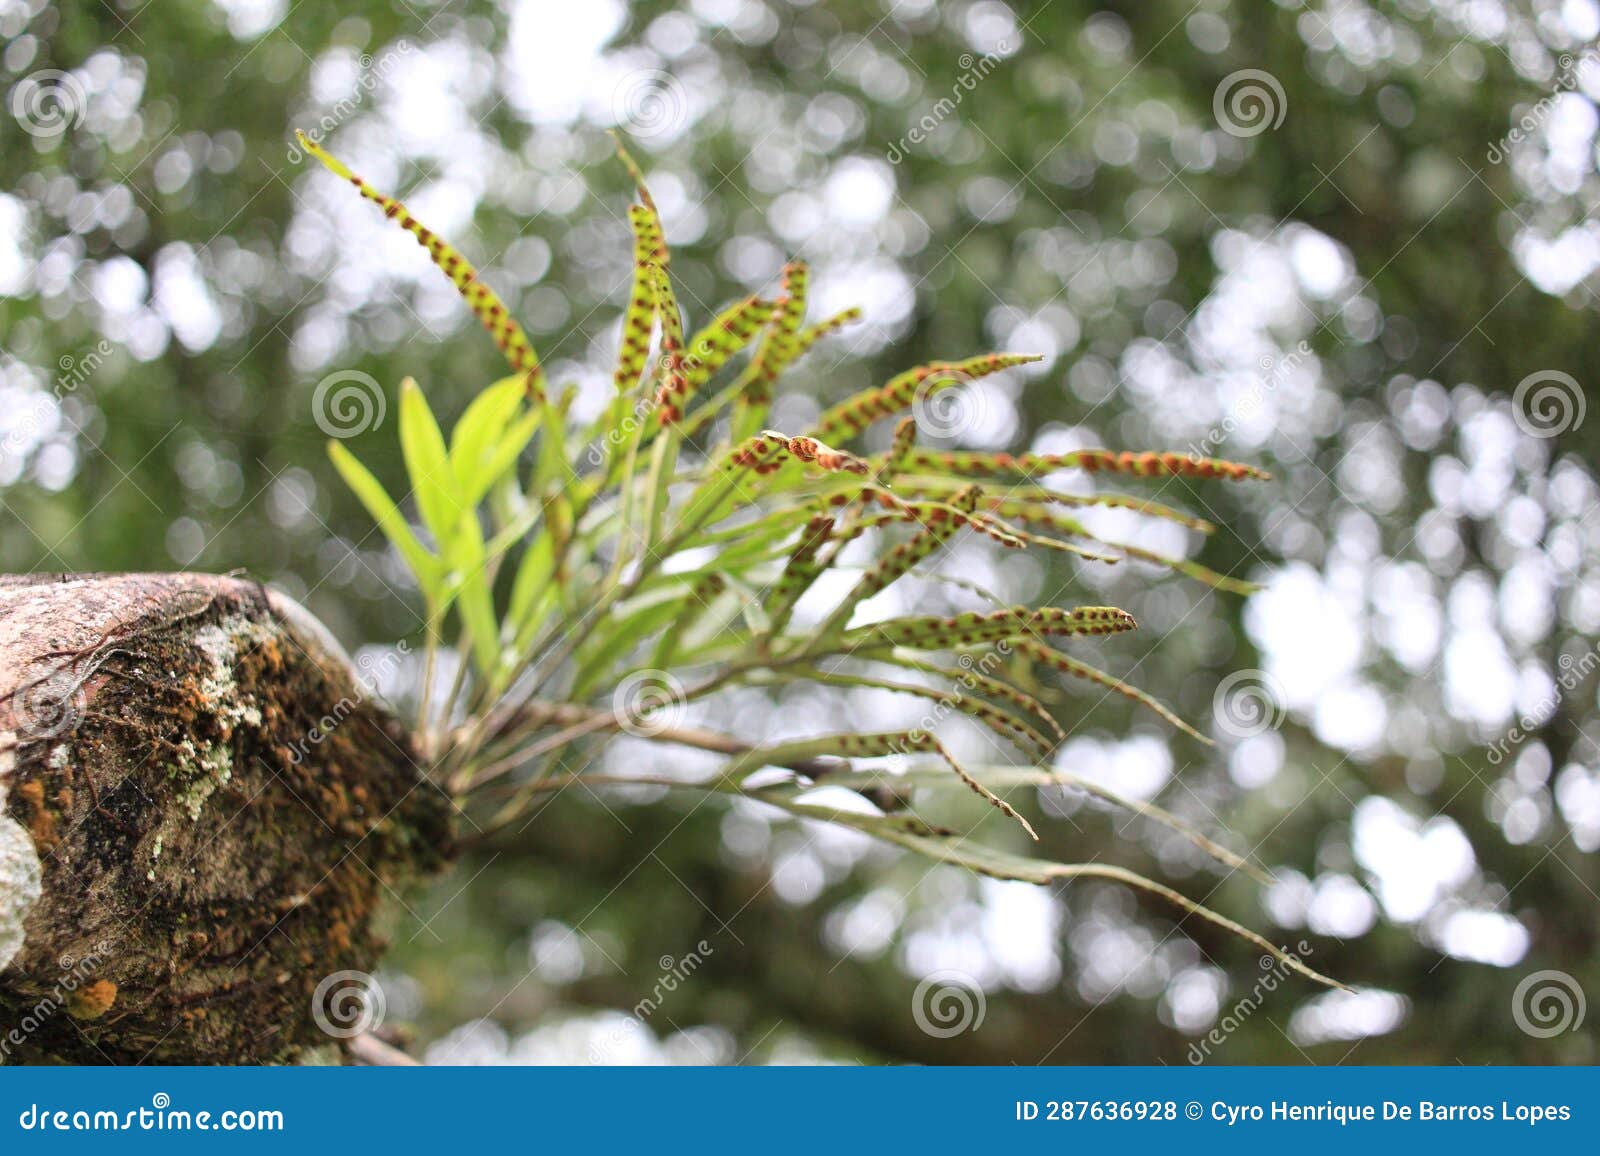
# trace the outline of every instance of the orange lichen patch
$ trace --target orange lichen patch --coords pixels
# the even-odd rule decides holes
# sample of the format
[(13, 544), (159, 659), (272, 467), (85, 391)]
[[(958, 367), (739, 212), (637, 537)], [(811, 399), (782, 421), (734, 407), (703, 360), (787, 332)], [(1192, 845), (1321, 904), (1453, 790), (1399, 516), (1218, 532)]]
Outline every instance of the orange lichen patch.
[(278, 1063), (327, 1040), (309, 1012), (316, 983), (334, 970), (370, 970), (382, 949), (376, 909), (406, 881), (441, 865), (452, 849), (448, 800), (423, 788), (402, 726), (363, 699), (348, 672), (336, 663), (319, 664), (262, 602), (253, 585), (183, 575), (181, 581), (225, 583), (206, 616), (131, 634), (83, 708), (67, 765), (47, 742), (26, 747), (7, 803), (22, 827), (54, 821), (57, 835), (19, 964), (0, 985), (0, 1022), (14, 1022), (41, 997), (28, 975), (50, 983), (68, 954), (85, 963), (76, 970), (79, 989), (57, 996), (63, 1011), (29, 1037), (29, 1052), (60, 1058), (119, 1062)]
[(118, 985), (109, 980), (101, 979), (87, 985), (68, 995), (67, 1008), (69, 1015), (80, 1021), (91, 1021), (101, 1018), (114, 1004), (118, 994)]
[(45, 790), (43, 781), (36, 778), (20, 784), (16, 790), (17, 798), (28, 807), (28, 830), (39, 852), (46, 852), (56, 844), (58, 835), (56, 815), (45, 805)]

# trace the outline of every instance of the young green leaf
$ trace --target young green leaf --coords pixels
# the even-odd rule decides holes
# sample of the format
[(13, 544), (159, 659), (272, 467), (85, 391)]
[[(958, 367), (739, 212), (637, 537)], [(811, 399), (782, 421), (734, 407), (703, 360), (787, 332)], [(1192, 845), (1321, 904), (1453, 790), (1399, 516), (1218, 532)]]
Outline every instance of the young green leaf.
[(443, 435), (426, 400), (414, 381), (408, 378), (402, 382), (399, 427), (401, 446), (413, 492), (425, 523), (432, 532), (447, 567), (453, 567), (452, 548), (460, 524), (471, 511), (461, 503)]
[(438, 558), (428, 551), (415, 536), (403, 515), (379, 481), (339, 441), (328, 442), (328, 453), (335, 467), (389, 541), (397, 549), (412, 571), (425, 595), (431, 601), (437, 600), (442, 571)]

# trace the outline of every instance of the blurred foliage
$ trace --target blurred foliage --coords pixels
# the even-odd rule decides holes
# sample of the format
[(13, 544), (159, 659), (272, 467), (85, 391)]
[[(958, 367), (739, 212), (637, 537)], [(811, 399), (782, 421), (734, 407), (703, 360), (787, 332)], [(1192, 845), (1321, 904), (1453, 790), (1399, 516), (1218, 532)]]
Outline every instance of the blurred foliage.
[[(1593, 3), (1130, 3), (667, 4), (155, 2), (0, 2), (7, 115), (0, 118), (0, 564), (9, 569), (243, 568), (300, 596), (350, 644), (419, 637), (421, 603), (321, 454), (317, 385), (340, 371), (371, 375), (394, 412), (401, 376), (414, 375), (447, 421), (497, 372), (495, 352), (411, 240), (300, 159), (291, 130), (325, 124), (330, 145), (467, 251), (533, 336), (552, 378), (600, 405), (628, 280), (627, 185), (603, 129), (617, 123), (639, 144), (687, 300), (697, 312), (772, 286), (786, 255), (810, 261), (818, 315), (860, 302), (866, 323), (821, 345), (776, 404), (773, 424), (789, 429), (906, 365), (997, 346), (1045, 354), (976, 398), (954, 443), (989, 449), (1192, 445), (1272, 469), (1272, 484), (1222, 493), (1174, 482), (1161, 496), (1222, 526), (1195, 557), (1267, 585), (1247, 601), (1142, 572), (1028, 566), (975, 544), (949, 568), (1037, 599), (1069, 581), (1133, 612), (1145, 629), (1106, 645), (1116, 670), (1194, 719), (1213, 719), (1220, 752), (1172, 735), (1085, 687), (1061, 688), (1094, 722), (1075, 731), (1058, 764), (1160, 804), (1279, 871), (1273, 889), (1213, 869), (1151, 825), (1053, 791), (1031, 809), (1051, 858), (1115, 861), (1165, 880), (1291, 945), (1304, 937), (1314, 966), (1364, 990), (1352, 999), (1282, 982), (1210, 1053), (1215, 1062), (1595, 1061), (1594, 1025), (1541, 1038), (1519, 1028), (1513, 998), (1523, 977), (1553, 968), (1600, 994), (1600, 762), (1596, 734), (1595, 420), (1541, 437), (1515, 387), (1537, 373), (1600, 381), (1593, 294), (1599, 280)], [(1179, 1062), (1261, 977), (1251, 952), (1111, 886), (992, 884), (760, 811), (571, 789), (397, 923), (389, 1012), (415, 1017), (433, 1058)], [(833, 691), (723, 704), (756, 739), (784, 737), (840, 719), (878, 730), (901, 706)], [(985, 990), (982, 1025), (949, 1036), (918, 1027), (919, 978), (944, 971)], [(1228, 671), (1255, 669), (1269, 726), (1212, 709)], [(387, 424), (351, 442), (393, 490), (404, 473)], [(693, 953), (697, 968), (638, 1023), (629, 1014)], [(1264, 124), (1228, 99), (1244, 82), (1266, 103)]]

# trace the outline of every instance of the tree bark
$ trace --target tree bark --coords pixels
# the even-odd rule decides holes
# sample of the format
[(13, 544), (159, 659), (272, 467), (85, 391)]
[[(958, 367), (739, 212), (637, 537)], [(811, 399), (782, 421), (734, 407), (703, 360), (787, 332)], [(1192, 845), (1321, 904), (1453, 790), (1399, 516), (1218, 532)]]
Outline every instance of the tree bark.
[(297, 604), (248, 580), (193, 574), (0, 576), (0, 1063), (34, 1058), (89, 1062), (255, 1063), (303, 1060), (367, 1027), (350, 1001), (351, 974), (370, 973), (381, 953), (380, 909), (397, 888), (441, 869), (453, 856), (453, 807), (425, 775), (410, 734), (372, 699), (375, 680), (356, 668), (322, 626)]

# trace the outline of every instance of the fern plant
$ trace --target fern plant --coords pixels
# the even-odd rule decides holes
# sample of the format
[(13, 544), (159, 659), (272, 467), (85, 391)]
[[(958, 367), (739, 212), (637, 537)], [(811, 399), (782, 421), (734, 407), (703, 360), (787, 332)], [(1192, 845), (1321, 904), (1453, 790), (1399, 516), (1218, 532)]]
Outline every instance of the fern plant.
[[(417, 238), (503, 351), (511, 372), (476, 395), (446, 438), (416, 382), (401, 384), (399, 437), (420, 529), (341, 441), (328, 444), (334, 465), (414, 575), (427, 618), (423, 688), (433, 688), (435, 659), (447, 639), (462, 658), (446, 695), (421, 692), (415, 730), (437, 782), (495, 831), (518, 819), (539, 796), (570, 784), (574, 750), (625, 733), (723, 755), (719, 772), (698, 782), (667, 775), (579, 773), (590, 783), (647, 784), (754, 799), (800, 818), (828, 821), (987, 876), (1014, 880), (1109, 879), (1152, 894), (1253, 944), (1308, 979), (1339, 987), (1253, 931), (1161, 884), (1114, 864), (1053, 862), (978, 842), (915, 815), (916, 793), (964, 786), (1034, 839), (1038, 836), (1007, 795), (1049, 786), (1073, 787), (1171, 828), (1228, 868), (1264, 880), (1264, 872), (1167, 811), (1048, 765), (1067, 732), (1045, 703), (1048, 675), (1079, 677), (1132, 700), (1202, 742), (1210, 741), (1144, 692), (1053, 643), (1135, 629), (1134, 617), (1115, 606), (1009, 607), (973, 584), (947, 578), (992, 602), (991, 611), (853, 623), (860, 605), (909, 574), (942, 580), (924, 567), (958, 534), (979, 533), (1008, 548), (1065, 551), (1098, 564), (1136, 557), (1236, 593), (1252, 587), (1195, 563), (1099, 538), (1073, 512), (1081, 506), (1116, 506), (1208, 531), (1207, 523), (1136, 494), (1061, 494), (1036, 479), (1067, 468), (1114, 475), (1242, 480), (1268, 476), (1249, 465), (1177, 453), (1004, 454), (920, 448), (912, 403), (1037, 358), (997, 353), (918, 366), (825, 411), (810, 431), (767, 429), (776, 381), (820, 339), (859, 318), (857, 309), (809, 322), (805, 264), (786, 265), (777, 294), (735, 302), (690, 335), (675, 298), (662, 223), (638, 165), (617, 145), (639, 195), (629, 210), (635, 252), (609, 407), (587, 427), (572, 422), (573, 389), (553, 396), (529, 337), (462, 254), (304, 135), (300, 146)], [(990, 730), (1015, 763), (967, 767), (928, 729), (833, 733), (763, 745), (675, 720), (673, 709), (736, 686), (776, 688), (800, 682), (894, 692), (931, 701), (930, 719), (959, 714)], [(828, 574), (842, 575), (848, 591), (818, 622), (797, 622), (796, 605)], [(874, 422), (898, 419), (887, 451), (863, 455), (849, 449)], [(842, 555), (858, 541), (874, 549), (869, 565), (846, 568)], [(818, 786), (846, 787), (865, 804), (841, 805)]]

